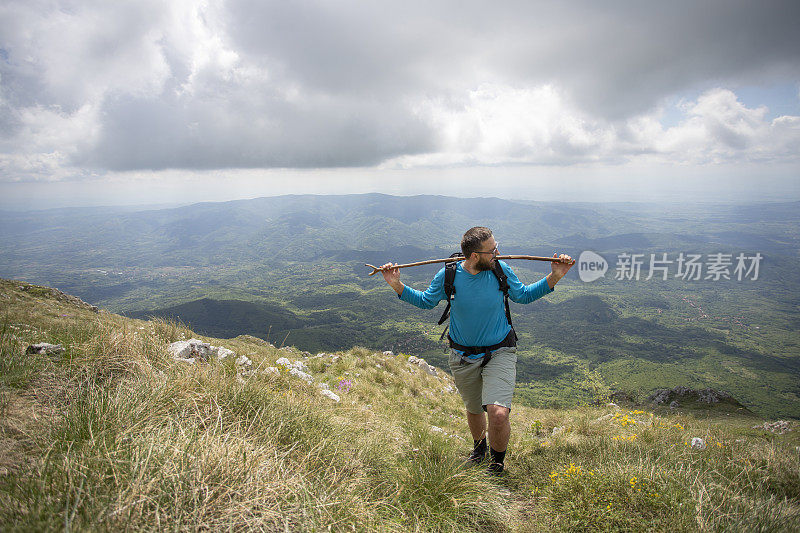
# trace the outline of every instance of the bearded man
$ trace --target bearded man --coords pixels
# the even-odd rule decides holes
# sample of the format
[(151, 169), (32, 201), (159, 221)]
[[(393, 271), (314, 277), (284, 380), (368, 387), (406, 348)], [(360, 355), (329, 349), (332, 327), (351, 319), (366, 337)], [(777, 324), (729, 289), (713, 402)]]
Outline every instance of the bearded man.
[[(511, 325), (500, 283), (500, 275), (507, 277), (507, 295), (514, 302), (526, 304), (550, 293), (575, 262), (567, 254), (554, 255), (564, 262), (551, 262), (551, 272), (544, 278), (529, 285), (522, 284), (509, 266), (496, 258), (499, 254), (498, 245), (490, 229), (483, 227), (473, 227), (464, 234), (460, 245), (464, 259), (456, 264), (453, 283), (454, 293), (451, 302), (449, 343), (450, 349), (449, 365), (457, 387), (465, 405), (467, 422), (474, 441), (474, 448), (468, 459), (471, 464), (482, 464), (486, 459), (487, 447), (490, 454), (488, 473), (499, 476), (504, 470), (504, 461), (510, 434), (509, 418), (516, 374), (516, 334)], [(423, 309), (432, 309), (443, 299), (450, 300), (445, 290), (445, 267), (436, 274), (427, 290), (419, 291), (402, 284), (396, 264), (388, 263), (381, 267), (386, 282), (397, 292), (399, 299)]]

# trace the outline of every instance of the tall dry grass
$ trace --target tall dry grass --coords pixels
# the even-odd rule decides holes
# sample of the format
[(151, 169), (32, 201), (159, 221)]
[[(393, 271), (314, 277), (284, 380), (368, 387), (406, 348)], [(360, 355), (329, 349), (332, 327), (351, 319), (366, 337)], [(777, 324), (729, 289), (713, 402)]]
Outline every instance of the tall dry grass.
[[(140, 321), (85, 311), (0, 283), (5, 310), (0, 327), (0, 529), (7, 531), (90, 530), (439, 531), (800, 531), (800, 466), (797, 432), (779, 436), (752, 429), (753, 419), (703, 419), (597, 407), (563, 410), (513, 409), (507, 477), (492, 480), (479, 469), (462, 469), (461, 462), (471, 445), (458, 395), (446, 390), (453, 382), (445, 375), (432, 376), (406, 363), (406, 356), (387, 356), (359, 348), (330, 357), (305, 358), (311, 373), (341, 396), (340, 404), (321, 396), (317, 387), (286, 374), (265, 372), (278, 358), (303, 359), (305, 354), (242, 338), (212, 341), (251, 358), (255, 371), (244, 377), (234, 362), (189, 365), (173, 361), (165, 349), (170, 342), (196, 335), (181, 324), (162, 320)], [(25, 345), (43, 341), (65, 345), (66, 351), (58, 357), (24, 356)], [(698, 450), (688, 444), (693, 436), (703, 437), (707, 447)]]

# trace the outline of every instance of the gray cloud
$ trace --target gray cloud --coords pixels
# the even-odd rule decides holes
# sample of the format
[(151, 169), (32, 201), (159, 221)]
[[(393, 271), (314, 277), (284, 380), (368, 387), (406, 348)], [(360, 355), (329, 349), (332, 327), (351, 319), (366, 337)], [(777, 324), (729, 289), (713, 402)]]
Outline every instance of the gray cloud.
[(202, 7), (188, 1), (152, 2), (7, 2), (0, 10), (0, 179), (55, 179), (94, 170), (371, 166), (388, 161), (411, 164), (619, 162), (630, 156), (682, 149), (697, 159), (734, 158), (756, 146), (760, 154), (770, 154), (770, 139), (783, 158), (796, 143), (797, 125), (790, 119), (775, 125), (731, 103), (730, 97), (711, 99), (713, 109), (731, 108), (755, 123), (742, 132), (704, 107), (703, 120), (688, 114), (681, 130), (665, 131), (640, 116), (654, 114), (667, 97), (743, 85), (796, 83), (800, 78), (800, 34), (795, 28), (800, 6), (796, 1), (620, 2), (389, 2), (273, 2), (237, 0)]

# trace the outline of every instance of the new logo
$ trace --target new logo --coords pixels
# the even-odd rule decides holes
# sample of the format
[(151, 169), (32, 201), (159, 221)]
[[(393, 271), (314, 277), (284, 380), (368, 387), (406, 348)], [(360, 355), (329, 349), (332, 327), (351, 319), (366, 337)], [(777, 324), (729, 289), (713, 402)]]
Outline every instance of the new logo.
[(596, 253), (591, 251), (583, 251), (580, 255), (578, 261), (578, 270), (579, 278), (584, 282), (591, 282), (603, 277), (608, 269), (608, 264), (603, 257)]

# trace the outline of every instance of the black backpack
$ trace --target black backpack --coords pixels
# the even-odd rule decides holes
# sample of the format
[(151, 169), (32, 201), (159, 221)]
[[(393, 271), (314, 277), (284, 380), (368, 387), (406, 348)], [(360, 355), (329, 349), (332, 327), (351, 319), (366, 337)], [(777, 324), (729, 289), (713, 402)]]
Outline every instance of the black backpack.
[[(441, 317), (438, 322), (439, 325), (443, 324), (449, 317), (452, 299), (455, 292), (454, 282), (458, 261), (447, 262), (445, 268), (444, 285), (444, 289), (448, 299), (447, 305)], [(507, 276), (500, 265), (499, 261), (495, 261), (492, 271), (499, 283), (499, 290), (503, 291), (506, 317), (511, 328), (515, 341), (517, 336), (513, 331), (513, 326), (510, 312), (508, 291), (509, 287), (507, 280)], [(463, 254), (459, 252), (450, 255), (450, 258), (464, 258)], [(449, 325), (445, 327), (440, 337), (440, 341), (444, 338), (447, 333)]]

